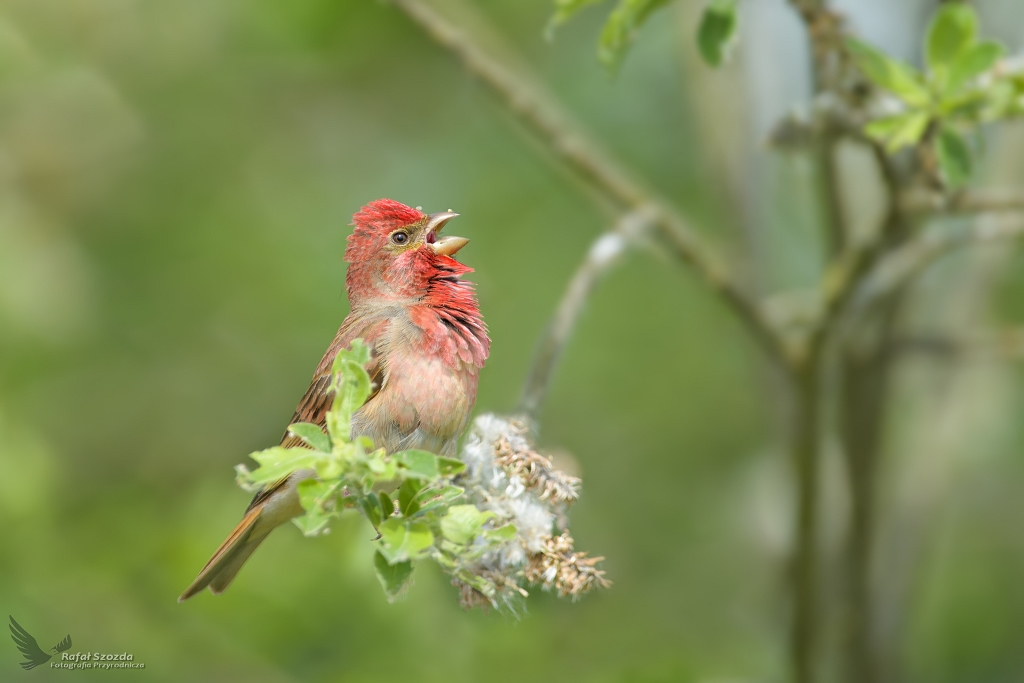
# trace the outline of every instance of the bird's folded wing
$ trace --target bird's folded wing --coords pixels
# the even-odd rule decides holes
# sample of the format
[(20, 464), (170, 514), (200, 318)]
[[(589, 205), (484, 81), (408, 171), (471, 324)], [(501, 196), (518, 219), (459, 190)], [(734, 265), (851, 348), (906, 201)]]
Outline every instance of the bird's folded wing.
[[(387, 329), (389, 319), (374, 319), (358, 325), (350, 315), (343, 323), (320, 363), (312, 382), (297, 406), (289, 425), (299, 422), (308, 422), (324, 428), (327, 414), (333, 401), (333, 394), (329, 391), (332, 379), (331, 371), (335, 357), (343, 349), (349, 348), (353, 340), (360, 338), (370, 347), (370, 361), (364, 366), (371, 378), (371, 394), (367, 399), (367, 403), (376, 396), (384, 382), (384, 366), (380, 352), (379, 344)], [(266, 486), (257, 493), (247, 508), (247, 513), (267, 499), (287, 482), (287, 476)], [(286, 447), (303, 446), (302, 440), (286, 431), (280, 445)]]

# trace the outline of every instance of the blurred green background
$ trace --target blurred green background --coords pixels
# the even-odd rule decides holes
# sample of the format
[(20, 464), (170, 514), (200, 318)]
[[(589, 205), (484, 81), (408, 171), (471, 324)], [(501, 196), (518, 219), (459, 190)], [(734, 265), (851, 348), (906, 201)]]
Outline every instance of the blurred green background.
[[(512, 411), (537, 338), (577, 263), (611, 218), (464, 70), (392, 7), (363, 0), (6, 0), (0, 4), (0, 604), (45, 645), (71, 633), (77, 651), (132, 652), (144, 671), (20, 671), (14, 644), (0, 645), (0, 679), (203, 681), (783, 681), (786, 675), (786, 570), (792, 498), (778, 428), (778, 390), (737, 321), (687, 272), (656, 253), (636, 251), (599, 286), (567, 350), (542, 416), (541, 444), (574, 455), (584, 478), (584, 496), (571, 515), (577, 546), (603, 556), (614, 587), (573, 604), (535, 590), (523, 619), (460, 610), (443, 574), (424, 564), (406, 601), (388, 605), (372, 572), (371, 527), (352, 516), (327, 536), (308, 540), (290, 525), (272, 536), (224, 596), (174, 601), (240, 516), (249, 497), (234, 485), (232, 467), (252, 451), (275, 443), (346, 309), (342, 253), (351, 213), (379, 196), (462, 214), (451, 230), (473, 241), (459, 256), (471, 266), (494, 346), (480, 385), (478, 410)], [(755, 250), (749, 277), (772, 289), (813, 286), (821, 266), (804, 162), (768, 153), (760, 142), (776, 118), (807, 100), (806, 56), (799, 25), (781, 0), (749, 0), (737, 59), (720, 74), (699, 64), (692, 39), (700, 3), (683, 2), (651, 22), (617, 78), (608, 78), (593, 56), (603, 12), (583, 15), (547, 43), (541, 33), (552, 8), (545, 1), (478, 0), (437, 5), (482, 37), (489, 48), (540, 74), (579, 120), (730, 251)], [(1024, 474), (1021, 375), (1010, 362), (988, 358), (950, 367), (926, 360), (909, 364), (899, 388), (886, 469), (883, 596), (894, 671), (913, 681), (1014, 681), (1024, 679)], [(934, 304), (914, 317), (931, 330), (1024, 319), (1024, 261), (997, 252), (951, 258), (920, 283)], [(865, 37), (912, 58), (932, 3), (843, 2)], [(990, 143), (984, 176), (1004, 186), (1021, 177), (1021, 135), (1008, 129)], [(1009, 1), (979, 3), (987, 30), (1020, 49), (1024, 9)], [(826, 553), (842, 531), (842, 483), (827, 490)]]

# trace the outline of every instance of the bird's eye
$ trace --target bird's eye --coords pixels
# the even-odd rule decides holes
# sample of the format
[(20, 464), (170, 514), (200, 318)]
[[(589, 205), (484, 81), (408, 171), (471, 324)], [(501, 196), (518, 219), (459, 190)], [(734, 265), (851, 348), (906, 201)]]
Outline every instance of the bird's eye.
[(399, 245), (404, 244), (408, 241), (409, 237), (408, 233), (404, 231), (397, 231), (391, 235), (392, 242)]

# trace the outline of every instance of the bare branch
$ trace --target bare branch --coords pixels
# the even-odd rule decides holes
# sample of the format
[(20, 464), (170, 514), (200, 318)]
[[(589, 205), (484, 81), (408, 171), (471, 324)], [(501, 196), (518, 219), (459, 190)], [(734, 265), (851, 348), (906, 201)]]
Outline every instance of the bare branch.
[(797, 364), (813, 362), (830, 334), (835, 334), (834, 328), (862, 286), (864, 279), (868, 277), (884, 253), (887, 240), (901, 220), (898, 211), (891, 210), (883, 228), (877, 237), (867, 243), (850, 245), (829, 264), (822, 277), (820, 285), (822, 307), (814, 324), (809, 327), (807, 336), (797, 348), (794, 358)]
[(610, 270), (627, 247), (649, 229), (653, 223), (653, 212), (648, 209), (629, 213), (621, 219), (616, 226), (596, 239), (565, 290), (562, 299), (538, 345), (536, 355), (525, 383), (519, 406), (519, 412), (535, 419), (548, 389), (556, 364), (586, 302), (601, 277)]
[(983, 330), (959, 334), (955, 336), (909, 335), (894, 339), (889, 350), (896, 354), (915, 353), (955, 359), (996, 358), (1009, 361), (1018, 361), (1024, 359), (1024, 327), (1012, 327), (1000, 330)]
[(626, 209), (651, 211), (659, 235), (666, 248), (678, 259), (694, 268), (703, 280), (728, 303), (772, 359), (788, 365), (790, 355), (784, 340), (764, 313), (760, 302), (743, 288), (717, 254), (677, 211), (647, 191), (623, 165), (589, 139), (569, 118), (561, 107), (542, 94), (542, 90), (522, 75), (514, 73), (489, 55), (465, 33), (448, 21), (423, 0), (390, 0), (433, 40), (456, 56), (468, 70), (492, 90), (510, 110), (534, 131), (563, 163)]
[(819, 285), (822, 306), (816, 320), (808, 328), (806, 338), (795, 347), (794, 362), (799, 364), (813, 359), (824, 343), (859, 288), (863, 279), (869, 274), (883, 255), (892, 251), (893, 245), (906, 239), (906, 220), (901, 205), (895, 201), (900, 184), (900, 180), (881, 146), (873, 141), (870, 145), (889, 195), (889, 206), (884, 221), (875, 235), (870, 240), (849, 244), (828, 263)]
[(967, 190), (950, 194), (927, 191), (919, 191), (909, 192), (901, 198), (901, 204), (906, 213), (955, 215), (1008, 212), (1024, 212), (1024, 193), (1010, 190)]
[[(814, 156), (830, 260), (819, 287), (821, 307), (800, 348), (795, 396), (793, 452), (797, 483), (798, 512), (796, 542), (793, 559), (794, 583), (794, 606), (791, 641), (792, 677), (795, 683), (810, 683), (818, 678), (815, 668), (820, 640), (817, 518), (820, 489), (818, 470), (822, 455), (820, 416), (824, 378), (829, 361), (824, 350), (830, 339), (842, 341), (842, 315), (862, 280), (881, 256), (905, 237), (903, 214), (896, 200), (901, 182), (883, 149), (863, 135), (863, 99), (844, 46), (845, 32), (843, 16), (831, 10), (826, 0), (788, 0), (806, 25), (816, 97), (813, 115), (805, 127), (793, 116), (776, 129), (773, 139), (789, 148), (804, 143)], [(861, 244), (848, 233), (836, 157), (837, 143), (844, 139), (866, 144), (874, 154), (890, 199), (884, 223), (870, 241)], [(874, 680), (866, 644), (869, 640), (867, 610), (849, 604), (853, 595), (866, 594), (867, 553), (850, 553), (851, 563), (866, 570), (858, 574), (856, 566), (851, 567), (851, 585), (843, 628), (851, 681), (867, 683)], [(870, 547), (869, 529), (862, 525), (858, 530), (858, 512), (870, 511), (871, 501), (856, 476), (866, 471), (852, 462), (849, 472), (852, 497), (851, 538), (859, 532), (863, 547)], [(851, 411), (863, 408), (863, 401), (840, 402), (840, 425), (850, 426)], [(848, 447), (850, 429), (839, 430)], [(845, 389), (852, 387), (849, 376), (839, 383)], [(864, 455), (866, 451), (848, 448), (845, 453)], [(874, 374), (884, 377), (885, 367), (876, 367)], [(877, 394), (884, 395), (884, 383), (877, 383)]]
[(901, 287), (935, 261), (957, 248), (1016, 238), (1024, 236), (1024, 220), (998, 221), (982, 221), (965, 231), (940, 233), (934, 232), (924, 234), (896, 249), (883, 258), (864, 279), (851, 304), (854, 315), (870, 308), (873, 304)]

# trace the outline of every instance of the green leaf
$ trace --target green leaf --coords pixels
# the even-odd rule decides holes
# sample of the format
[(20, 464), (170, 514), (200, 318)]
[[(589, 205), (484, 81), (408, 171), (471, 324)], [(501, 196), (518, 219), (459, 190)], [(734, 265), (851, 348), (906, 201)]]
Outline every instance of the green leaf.
[(485, 537), (489, 540), (501, 542), (506, 542), (514, 538), (517, 532), (516, 526), (512, 524), (507, 524), (507, 525), (491, 530), (485, 532)]
[(465, 463), (460, 460), (441, 456), (437, 456), (437, 461), (440, 472), (441, 475), (447, 477), (453, 476), (461, 473), (465, 471), (466, 467)]
[(889, 57), (885, 54), (868, 44), (853, 38), (847, 38), (845, 44), (847, 50), (862, 73), (876, 85), (891, 92), (913, 107), (926, 107), (930, 105), (932, 97), (926, 86), (922, 83), (921, 75), (912, 67)]
[(943, 5), (935, 14), (928, 30), (926, 41), (926, 59), (930, 69), (939, 70), (950, 65), (958, 56), (975, 42), (977, 33), (977, 17), (973, 8), (965, 4), (951, 2)]
[(993, 87), (984, 91), (976, 89), (961, 90), (958, 94), (943, 98), (938, 111), (939, 117), (954, 117), (975, 119), (987, 105), (996, 104), (998, 96), (998, 88)]
[(943, 127), (936, 139), (936, 152), (940, 168), (947, 184), (952, 187), (958, 187), (966, 183), (970, 176), (972, 167), (972, 162), (970, 150), (966, 142), (960, 134), (951, 128)]
[(300, 529), (305, 536), (309, 537), (316, 536), (325, 531), (330, 520), (336, 513), (327, 510), (323, 512), (308, 512), (293, 518), (292, 522)]
[(441, 521), (441, 530), (445, 538), (457, 544), (467, 544), (471, 542), (480, 534), (483, 523), (496, 514), (490, 511), (483, 512), (473, 505), (459, 505), (450, 507), (446, 515)]
[(377, 496), (372, 494), (359, 498), (358, 503), (359, 508), (376, 530), (387, 515), (382, 516), (381, 507), (381, 503)]
[(382, 523), (379, 529), (382, 537), (379, 542), (379, 550), (387, 560), (388, 564), (394, 564), (425, 556), (434, 543), (434, 538), (428, 526), (424, 524), (400, 519), (392, 517)]
[(339, 355), (348, 361), (354, 363), (359, 367), (364, 367), (371, 359), (371, 351), (362, 338), (356, 338), (351, 343), (349, 349), (344, 349), (340, 351)]
[(425, 488), (418, 493), (415, 500), (420, 506), (419, 514), (446, 506), (464, 494), (464, 489), (456, 486), (446, 486), (442, 488)]
[(379, 496), (382, 518), (386, 519), (396, 513), (393, 501), (388, 494), (380, 491)]
[(984, 41), (974, 45), (956, 58), (950, 66), (945, 91), (949, 93), (954, 93), (966, 83), (992, 68), (1005, 53), (1005, 48), (1000, 43), (993, 41)]
[(413, 570), (412, 563), (407, 561), (390, 564), (384, 555), (379, 551), (374, 554), (374, 566), (377, 577), (383, 588), (388, 601), (392, 602), (403, 594), (410, 583)]
[(429, 503), (439, 500), (442, 501), (451, 501), (462, 495), (466, 491), (462, 487), (447, 485), (439, 488), (435, 486), (422, 489), (417, 495), (417, 501), (422, 504)]
[[(985, 120), (996, 120), (1014, 115), (1017, 98), (1019, 94), (1015, 84), (1009, 79), (999, 79), (983, 92), (982, 107), (973, 108), (966, 113), (971, 114), (976, 113)], [(971, 91), (977, 93), (979, 91)]]
[(307, 512), (316, 510), (321, 508), (327, 497), (336, 490), (336, 486), (332, 484), (320, 481), (316, 479), (306, 479), (298, 483), (297, 487), (300, 503)]
[(422, 488), (422, 483), (413, 479), (408, 479), (402, 483), (399, 492), (399, 508), (402, 514), (407, 517), (418, 511), (420, 506), (416, 500), (416, 496)]
[(260, 463), (260, 467), (248, 475), (249, 481), (256, 483), (263, 483), (276, 481), (286, 476), (296, 470), (312, 466), (325, 455), (302, 447), (285, 448), (281, 447), (274, 447), (263, 451), (252, 453), (250, 457)]
[(445, 569), (450, 570), (455, 569), (456, 565), (455, 561), (450, 556), (443, 552), (433, 554), (432, 558), (438, 565)]
[(598, 57), (608, 70), (613, 72), (618, 69), (635, 37), (636, 33), (653, 11), (666, 4), (670, 0), (619, 0), (619, 4), (610, 14), (601, 33), (598, 50)]
[(342, 349), (336, 357), (332, 366), (333, 377), (331, 387), (335, 393), (331, 409), (327, 417), (328, 431), (335, 443), (349, 443), (351, 436), (351, 415), (364, 404), (370, 392), (370, 378), (364, 367), (370, 358), (370, 351), (360, 338), (351, 342), (350, 349)]
[(265, 449), (251, 453), (249, 457), (261, 466), (275, 465), (282, 462), (286, 462), (303, 455), (308, 455), (310, 450), (302, 447), (289, 447), (275, 446), (270, 448)]
[(369, 477), (371, 485), (378, 481), (392, 481), (397, 475), (397, 464), (394, 459), (387, 456), (383, 449), (378, 449), (367, 458), (366, 463), (367, 468), (372, 475)]
[(309, 446), (315, 450), (327, 453), (331, 452), (331, 443), (329, 437), (319, 426), (310, 423), (300, 422), (289, 425), (288, 432), (299, 437)]
[(553, 38), (554, 32), (559, 26), (565, 23), (581, 10), (586, 7), (600, 2), (603, 0), (554, 0), (555, 11), (553, 15), (550, 19), (545, 30), (545, 37), (549, 40)]
[(336, 516), (336, 511), (325, 509), (324, 504), (337, 489), (337, 485), (323, 482), (313, 479), (307, 479), (300, 482), (297, 487), (300, 503), (306, 512), (293, 520), (306, 536), (316, 536), (326, 527), (332, 517)]
[(261, 490), (262, 486), (254, 483), (250, 481), (251, 472), (245, 464), (238, 464), (234, 467), (236, 474), (236, 484), (246, 492), (254, 494)]
[(707, 64), (717, 68), (724, 60), (729, 46), (735, 36), (737, 25), (736, 0), (712, 0), (705, 8), (697, 33), (697, 44), (701, 55)]
[(922, 137), (927, 129), (930, 119), (929, 113), (921, 111), (914, 111), (906, 113), (875, 120), (866, 125), (864, 129), (865, 134), (885, 144), (888, 151), (892, 153), (906, 146), (916, 144)]
[(427, 451), (411, 449), (393, 454), (394, 459), (403, 465), (406, 469), (409, 476), (429, 480), (435, 479), (439, 476), (438, 457), (434, 454)]
[(327, 454), (324, 454), (316, 460), (314, 464), (318, 478), (324, 481), (328, 481), (337, 480), (341, 476), (343, 469), (343, 464), (339, 459)]

